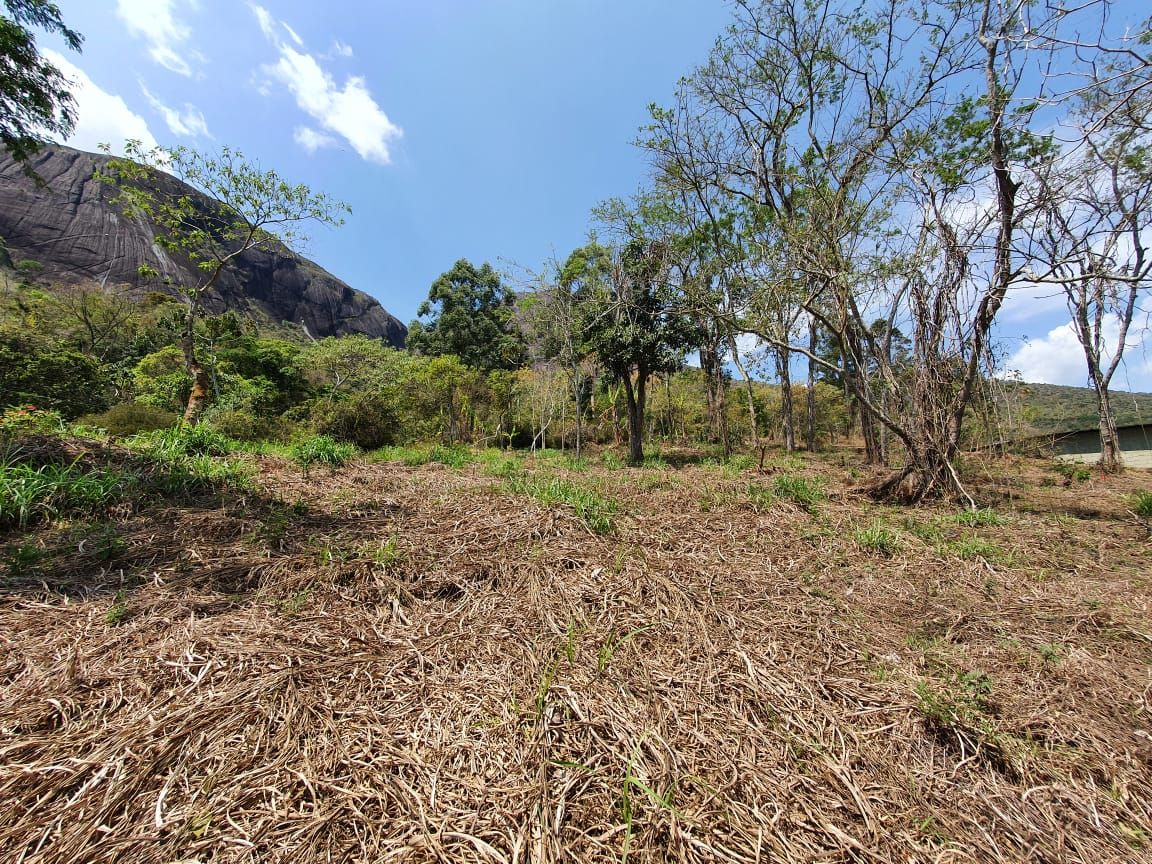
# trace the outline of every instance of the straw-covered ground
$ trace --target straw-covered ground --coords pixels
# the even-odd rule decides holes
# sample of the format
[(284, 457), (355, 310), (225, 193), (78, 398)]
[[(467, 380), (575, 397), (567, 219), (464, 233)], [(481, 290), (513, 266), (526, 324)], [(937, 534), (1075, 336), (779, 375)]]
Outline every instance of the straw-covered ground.
[(0, 580), (0, 857), (3, 862), (773, 862), (1152, 862), (1152, 543), (1126, 508), (1126, 494), (1152, 486), (1152, 473), (1067, 480), (1043, 462), (995, 462), (968, 470), (986, 511), (878, 507), (854, 491), (864, 480), (842, 459), (773, 458), (766, 474), (744, 464), (623, 469), (490, 454), (459, 467), (365, 461), (308, 475), (281, 457), (248, 457), (256, 473), (249, 487), (174, 503), (152, 499), (121, 503), (94, 520), (57, 521), (0, 536), (8, 571)]

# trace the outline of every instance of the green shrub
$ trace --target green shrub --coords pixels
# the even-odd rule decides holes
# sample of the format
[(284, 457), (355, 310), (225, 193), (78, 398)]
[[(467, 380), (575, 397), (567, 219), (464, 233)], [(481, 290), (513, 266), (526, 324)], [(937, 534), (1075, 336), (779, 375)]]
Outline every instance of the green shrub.
[(372, 450), (394, 443), (399, 425), (391, 401), (383, 393), (370, 391), (352, 393), (341, 398), (330, 397), (316, 401), (310, 406), (309, 423), (317, 433), (350, 443), (366, 450)]
[(356, 456), (358, 450), (354, 445), (338, 441), (328, 436), (317, 436), (311, 439), (293, 445), (290, 451), (292, 459), (307, 473), (312, 466), (319, 464), (331, 467), (340, 467)]
[(42, 435), (52, 435), (63, 431), (63, 422), (60, 414), (56, 411), (42, 409), (32, 405), (25, 405), (6, 409), (0, 412), (0, 437), (10, 437), (33, 434)]
[(103, 413), (83, 416), (78, 422), (84, 425), (106, 430), (111, 436), (124, 437), (171, 428), (179, 422), (179, 416), (173, 412), (137, 402), (128, 402), (115, 405)]
[(102, 410), (106, 406), (104, 373), (100, 365), (94, 358), (53, 339), (30, 332), (0, 331), (0, 407), (31, 403), (39, 408), (57, 411), (67, 419)]

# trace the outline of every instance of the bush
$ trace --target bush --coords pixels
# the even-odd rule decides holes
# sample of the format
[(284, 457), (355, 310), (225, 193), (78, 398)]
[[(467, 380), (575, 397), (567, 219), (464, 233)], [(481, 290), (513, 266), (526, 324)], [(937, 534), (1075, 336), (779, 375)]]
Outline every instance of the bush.
[(393, 406), (383, 393), (366, 391), (354, 393), (344, 397), (329, 397), (316, 401), (311, 405), (309, 417), (310, 425), (318, 434), (354, 444), (358, 447), (367, 450), (377, 449), (393, 443), (396, 439), (398, 424)]
[(180, 421), (179, 415), (166, 410), (137, 402), (128, 402), (115, 405), (101, 414), (88, 415), (79, 419), (79, 424), (106, 430), (111, 436), (124, 437), (171, 428)]
[(99, 363), (93, 358), (56, 341), (33, 333), (0, 332), (0, 407), (27, 402), (44, 409), (55, 410), (68, 419), (101, 410), (106, 406), (104, 377)]
[(50, 435), (60, 433), (64, 427), (59, 412), (37, 408), (33, 404), (4, 409), (0, 414), (0, 437), (9, 437), (17, 435)]

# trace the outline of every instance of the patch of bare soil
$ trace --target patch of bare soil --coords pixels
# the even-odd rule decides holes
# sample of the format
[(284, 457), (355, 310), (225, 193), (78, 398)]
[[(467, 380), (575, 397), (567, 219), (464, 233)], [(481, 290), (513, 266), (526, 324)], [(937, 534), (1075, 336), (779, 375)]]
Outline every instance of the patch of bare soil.
[[(815, 461), (764, 475), (702, 467), (575, 472), (529, 463), (522, 471), (554, 474), (619, 502), (614, 534), (595, 535), (566, 504), (546, 505), (518, 494), (479, 467), (360, 465), (303, 478), (292, 465), (263, 457), (256, 492), (196, 508), (146, 508), (100, 526), (58, 525), (0, 539), (9, 566), (0, 591), (0, 860), (16, 862), (268, 862), (289, 861), (660, 862), (1152, 862), (1152, 545), (1124, 513), (1123, 492), (1141, 478), (1094, 482), (1090, 492), (1006, 473), (995, 517), (969, 525), (950, 510), (877, 507), (856, 494), (847, 470)], [(805, 508), (779, 492), (775, 477), (789, 472), (826, 485), (827, 498)], [(1090, 519), (1066, 515), (1092, 503)]]

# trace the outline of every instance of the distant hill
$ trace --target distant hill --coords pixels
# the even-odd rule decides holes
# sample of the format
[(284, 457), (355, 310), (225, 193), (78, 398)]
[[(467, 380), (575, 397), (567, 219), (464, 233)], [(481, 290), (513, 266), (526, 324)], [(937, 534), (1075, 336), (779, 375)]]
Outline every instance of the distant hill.
[[(1048, 435), (1097, 428), (1098, 422), (1095, 394), (1091, 389), (1047, 384), (1003, 382), (1002, 419), (1024, 434)], [(1152, 423), (1152, 394), (1112, 391), (1112, 402), (1118, 425)]]
[[(155, 243), (153, 226), (143, 220), (126, 218), (108, 202), (114, 190), (92, 178), (95, 170), (110, 157), (47, 144), (29, 160), (29, 166), (41, 180), (37, 182), (6, 154), (0, 152), (0, 237), (12, 262), (33, 261), (40, 265), (38, 279), (49, 284), (95, 283), (128, 286), (140, 294), (165, 289), (154, 281), (142, 281), (138, 271), (145, 262), (174, 283), (191, 284), (198, 276), (190, 262), (173, 258)], [(404, 344), (407, 328), (370, 295), (354, 289), (313, 262), (281, 245), (271, 249), (252, 250), (239, 257), (204, 301), (209, 312), (218, 314), (232, 309), (257, 320), (303, 328), (313, 337), (359, 334), (380, 338), (399, 348)], [(188, 193), (204, 198), (187, 186)], [(172, 177), (167, 182), (184, 186)]]

